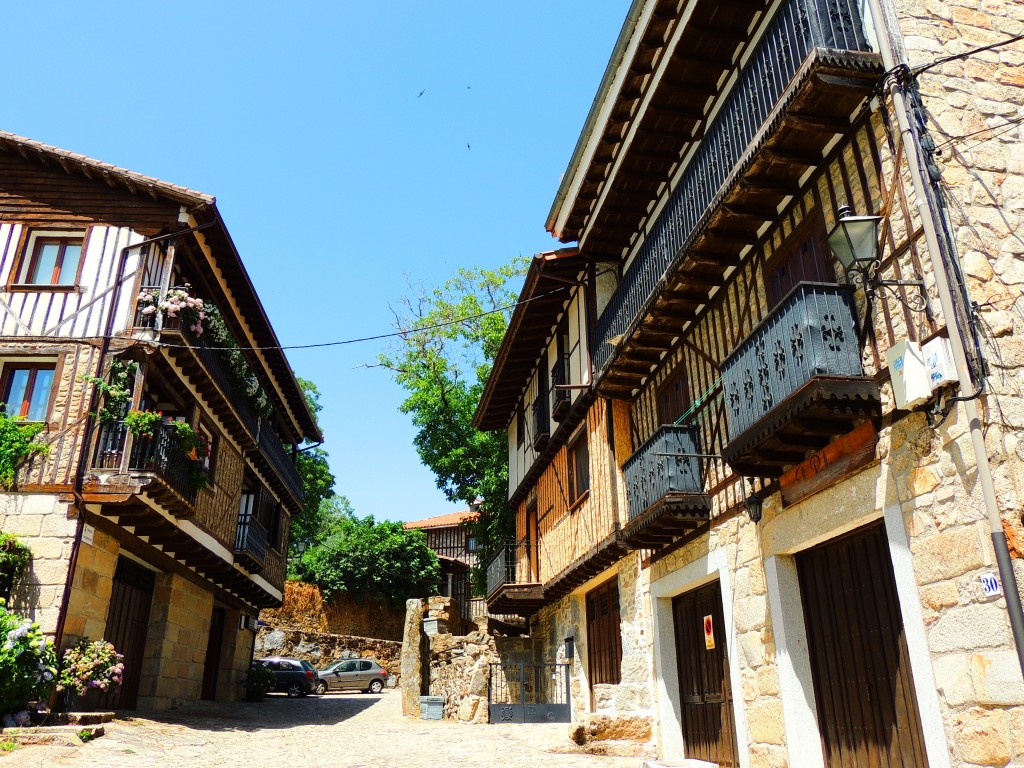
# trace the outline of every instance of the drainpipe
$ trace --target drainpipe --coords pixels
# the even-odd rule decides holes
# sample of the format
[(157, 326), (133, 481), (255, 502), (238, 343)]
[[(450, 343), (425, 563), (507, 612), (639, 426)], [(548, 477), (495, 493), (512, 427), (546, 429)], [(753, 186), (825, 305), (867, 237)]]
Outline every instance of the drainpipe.
[[(958, 377), (960, 392), (975, 392), (967, 358), (965, 341), (955, 318), (953, 299), (941, 254), (942, 250), (939, 229), (942, 223), (942, 210), (931, 203), (930, 187), (925, 175), (918, 138), (913, 129), (902, 82), (897, 80), (891, 88), (895, 115), (903, 140), (942, 311), (945, 318)], [(1019, 663), (1024, 675), (1024, 612), (999, 511), (977, 403), (973, 397), (960, 398), (964, 404), (977, 464), (978, 479), (982, 489), (986, 513)], [(888, 73), (908, 65), (905, 61), (897, 58), (892, 37), (880, 0), (868, 0), (884, 65)]]
[[(90, 444), (93, 434), (93, 421), (90, 416), (87, 420), (77, 464), (72, 492), (77, 513), (76, 535), (73, 541), (68, 570), (55, 632), (54, 645), (59, 650), (63, 637), (72, 584), (76, 569), (84, 527), (85, 503), (82, 493), (82, 486)], [(217, 222), (212, 221), (205, 224), (169, 234), (146, 239), (121, 249), (103, 334), (101, 338), (98, 358), (100, 367), (98, 372), (102, 373), (102, 366), (108, 352), (113, 332), (114, 320), (124, 278), (124, 273), (130, 251), (142, 247), (160, 242), (212, 226)], [(87, 414), (93, 413), (97, 406), (97, 389), (93, 387)]]

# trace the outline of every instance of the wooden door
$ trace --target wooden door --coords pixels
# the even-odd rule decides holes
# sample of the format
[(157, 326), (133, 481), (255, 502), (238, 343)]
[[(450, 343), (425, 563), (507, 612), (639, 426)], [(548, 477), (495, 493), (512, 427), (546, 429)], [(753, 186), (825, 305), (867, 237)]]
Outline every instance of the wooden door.
[(115, 709), (132, 709), (137, 705), (137, 701), (155, 578), (153, 572), (124, 557), (119, 557), (114, 575), (105, 631), (105, 637), (124, 658), (123, 682), (119, 691), (104, 697), (103, 707)]
[(675, 598), (673, 606), (685, 757), (716, 763), (723, 768), (738, 766), (738, 751), (729, 673), (729, 660), (719, 581)]
[(215, 700), (220, 669), (226, 618), (226, 611), (222, 608), (214, 607), (211, 616), (210, 625), (202, 685), (201, 698), (205, 700)]
[(529, 583), (539, 582), (539, 559), (538, 555), (539, 539), (538, 514), (536, 502), (527, 506), (526, 515), (526, 527), (525, 536), (527, 552), (527, 577), (525, 581)]
[(798, 555), (797, 561), (825, 764), (830, 768), (928, 766), (890, 556), (883, 525), (877, 524)]

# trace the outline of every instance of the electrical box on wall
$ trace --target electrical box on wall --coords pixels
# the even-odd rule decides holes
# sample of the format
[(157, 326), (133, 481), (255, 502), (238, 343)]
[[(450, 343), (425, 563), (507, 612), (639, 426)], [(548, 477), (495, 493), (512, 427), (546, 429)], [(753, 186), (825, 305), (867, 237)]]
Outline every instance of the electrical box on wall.
[(956, 383), (958, 379), (948, 338), (942, 337), (936, 337), (923, 345), (922, 350), (928, 370), (930, 387), (933, 392), (944, 384)]
[(909, 340), (902, 340), (889, 349), (886, 354), (886, 360), (889, 370), (897, 408), (901, 410), (911, 409), (928, 401), (932, 395), (928, 369), (922, 349), (917, 343)]

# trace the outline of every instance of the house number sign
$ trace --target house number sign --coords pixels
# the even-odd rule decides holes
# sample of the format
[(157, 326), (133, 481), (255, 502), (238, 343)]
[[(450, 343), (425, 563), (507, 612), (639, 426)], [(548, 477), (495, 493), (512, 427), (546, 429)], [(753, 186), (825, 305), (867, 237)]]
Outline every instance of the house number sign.
[(1002, 589), (998, 577), (992, 573), (988, 573), (980, 576), (984, 596), (989, 597), (994, 597), (1002, 594)]
[(710, 614), (703, 617), (703, 629), (706, 649), (710, 650), (715, 648), (715, 643), (713, 625), (713, 618)]

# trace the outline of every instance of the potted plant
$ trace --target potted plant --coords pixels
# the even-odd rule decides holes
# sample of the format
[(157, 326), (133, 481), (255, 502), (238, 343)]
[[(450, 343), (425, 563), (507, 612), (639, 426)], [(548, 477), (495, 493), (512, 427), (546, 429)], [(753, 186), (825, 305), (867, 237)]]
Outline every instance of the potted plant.
[(79, 378), (87, 383), (91, 383), (102, 396), (102, 405), (93, 415), (100, 421), (104, 423), (112, 423), (122, 418), (132, 397), (138, 365), (135, 361), (115, 359), (110, 364), (107, 378), (92, 376), (84, 376)]
[(136, 437), (145, 436), (152, 436), (156, 425), (163, 421), (163, 413), (159, 411), (140, 410), (132, 409), (125, 415), (124, 420), (125, 427)]
[(102, 639), (91, 642), (85, 640), (65, 651), (57, 681), (57, 690), (64, 693), (66, 707), (89, 707), (95, 704), (88, 699), (95, 690), (96, 695), (117, 691), (123, 682), (124, 664), (124, 656), (117, 652), (112, 644)]
[(0, 531), (0, 600), (9, 601), (14, 586), (17, 581), (27, 570), (31, 557), (31, 552), (29, 548), (18, 540), (17, 536)]
[(27, 721), (29, 715), (24, 710), (29, 702), (43, 700), (50, 694), (55, 676), (55, 655), (51, 639), (45, 638), (36, 623), (8, 611), (0, 600), (0, 719), (5, 715), (14, 715), (16, 721)]
[(276, 678), (272, 670), (264, 663), (257, 661), (253, 661), (249, 669), (245, 674), (242, 680), (242, 685), (245, 691), (245, 700), (250, 701), (259, 701), (263, 699), (268, 691), (272, 690), (276, 684)]

